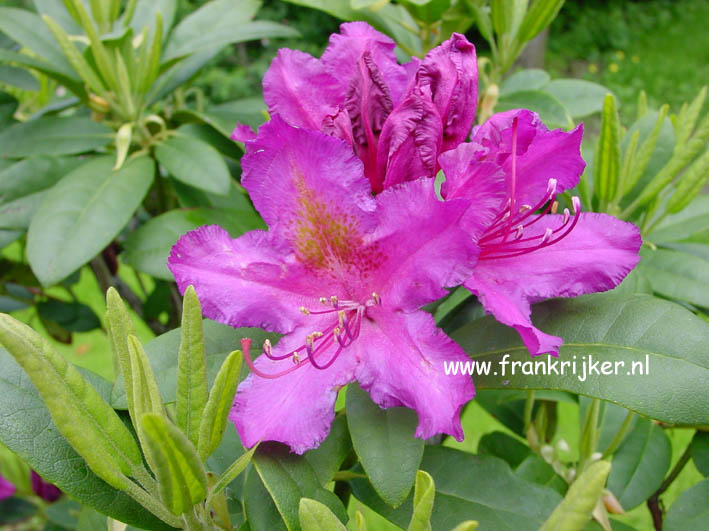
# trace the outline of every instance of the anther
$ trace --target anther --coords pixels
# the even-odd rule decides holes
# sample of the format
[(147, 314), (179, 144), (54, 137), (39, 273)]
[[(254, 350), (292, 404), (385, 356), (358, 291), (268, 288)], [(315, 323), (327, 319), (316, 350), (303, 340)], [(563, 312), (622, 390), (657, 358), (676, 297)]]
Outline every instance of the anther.
[(381, 303), (381, 299), (377, 292), (373, 292), (372, 295), (371, 295), (375, 303), (375, 304), (380, 305)]
[(551, 207), (551, 212), (552, 214), (556, 214), (559, 206), (558, 201), (554, 200)]
[(550, 197), (549, 196), (550, 199), (554, 197), (556, 191), (557, 181), (556, 179), (552, 178), (551, 177), (548, 181), (547, 193)]
[(324, 305), (327, 305), (328, 303), (328, 299), (325, 297), (320, 297), (319, 300), (320, 303)]
[(310, 315), (310, 310), (309, 310), (305, 307), (304, 306), (300, 306), (299, 311), (305, 315)]
[(521, 224), (516, 227), (515, 241), (521, 238), (523, 234), (524, 227)]
[(502, 217), (500, 221), (506, 221), (510, 216), (510, 212), (509, 210), (505, 212), (505, 213)]
[(545, 233), (542, 238), (541, 243), (542, 244), (543, 244), (550, 240), (552, 236), (553, 232), (554, 231), (550, 228), (545, 229)]
[(263, 350), (267, 355), (271, 355), (272, 353), (272, 345), (269, 339), (266, 339), (263, 344)]
[(344, 310), (340, 310), (339, 312), (338, 310), (338, 323), (340, 328), (342, 328), (344, 325), (346, 317), (346, 313)]
[(297, 351), (295, 352), (294, 352), (291, 358), (294, 364), (298, 365), (300, 362), (301, 361), (300, 356), (299, 356)]
[(333, 296), (330, 297), (330, 302), (333, 306), (337, 306), (338, 302), (338, 297), (333, 295)]
[(568, 208), (565, 208), (563, 212), (563, 224), (566, 224), (568, 221), (570, 217), (570, 213)]
[(531, 210), (532, 206), (527, 204), (523, 204), (519, 209), (519, 213), (521, 214)]
[(580, 200), (578, 196), (573, 196), (572, 199), (572, 204), (574, 211), (575, 215), (580, 212), (581, 205)]

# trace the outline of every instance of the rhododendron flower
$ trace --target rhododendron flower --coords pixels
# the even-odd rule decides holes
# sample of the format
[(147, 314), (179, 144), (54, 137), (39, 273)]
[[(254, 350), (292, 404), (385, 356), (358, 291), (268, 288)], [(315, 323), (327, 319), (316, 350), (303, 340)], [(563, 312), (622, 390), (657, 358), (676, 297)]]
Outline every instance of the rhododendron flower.
[[(532, 355), (547, 353), (557, 355), (562, 339), (545, 333), (534, 327), (530, 319), (530, 304), (551, 297), (569, 297), (608, 290), (618, 285), (639, 260), (640, 232), (634, 225), (605, 214), (581, 213), (579, 198), (572, 198), (572, 212), (566, 209), (558, 215), (556, 195), (577, 186), (585, 165), (580, 153), (582, 125), (568, 133), (561, 130), (549, 131), (536, 114), (525, 110), (514, 110), (494, 115), (475, 131), (472, 141), (441, 155), (439, 161), (446, 177), (440, 193), (447, 198), (471, 198), (471, 206), (463, 221), (480, 248), (479, 260), (472, 275), (464, 284), (499, 321), (516, 329)], [(480, 225), (486, 226), (485, 232), (480, 233)]]
[(0, 500), (13, 496), (16, 490), (15, 486), (8, 480), (1, 475), (0, 476)]
[(46, 481), (38, 474), (33, 469), (31, 472), (31, 482), (33, 491), (44, 500), (51, 503), (59, 499), (62, 495), (62, 491), (54, 485)]
[[(292, 125), (325, 132), (347, 142), (364, 164), (364, 171), (375, 194), (388, 186), (423, 177), (434, 177), (437, 171), (436, 159), (439, 153), (455, 147), (467, 137), (473, 124), (477, 99), (477, 68), (475, 47), (458, 33), (429, 52), (423, 61), (415, 59), (404, 65), (398, 64), (394, 52), (395, 42), (363, 22), (341, 24), (340, 33), (331, 35), (329, 45), (319, 60), (298, 50), (281, 49), (266, 73), (263, 82), (263, 94), (270, 114), (280, 116)], [(243, 141), (252, 140), (255, 134), (246, 126), (238, 125), (231, 138)]]
[(392, 187), (373, 197), (361, 163), (346, 143), (320, 132), (292, 127), (277, 116), (259, 129), (258, 138), (246, 144), (242, 183), (268, 226), (268, 231), (252, 231), (234, 240), (219, 226), (205, 226), (183, 236), (172, 249), (168, 264), (181, 290), (193, 284), (207, 317), (236, 327), (254, 326), (285, 334), (275, 348), (266, 342), (263, 354), (251, 364), (252, 373), (239, 387), (230, 416), (246, 446), (252, 446), (260, 440), (282, 441), (299, 454), (318, 445), (328, 433), (338, 388), (356, 379), (380, 407), (406, 406), (418, 412), (417, 437), (425, 438), (444, 432), (462, 440), (459, 410), (475, 393), (470, 376), (445, 376), (442, 360), (468, 360), (461, 348), (436, 327), (431, 315), (418, 308), (447, 294), (444, 287), (456, 286), (470, 276), (478, 249), (458, 224), (469, 203), (465, 200), (436, 201), (431, 180), (425, 178)]

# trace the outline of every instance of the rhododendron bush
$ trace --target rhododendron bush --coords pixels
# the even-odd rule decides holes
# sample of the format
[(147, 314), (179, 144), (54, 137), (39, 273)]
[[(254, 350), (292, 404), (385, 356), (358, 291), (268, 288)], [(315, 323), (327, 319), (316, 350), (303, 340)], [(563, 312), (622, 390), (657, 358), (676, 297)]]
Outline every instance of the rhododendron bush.
[[(0, 314), (0, 521), (48, 529), (351, 529), (626, 529), (630, 525), (669, 529), (699, 529), (706, 516), (709, 465), (709, 342), (706, 231), (709, 117), (702, 113), (705, 90), (673, 116), (640, 105), (636, 123), (622, 126), (614, 96), (598, 85), (574, 80), (539, 81), (539, 70), (508, 72), (527, 43), (549, 24), (564, 2), (311, 2), (345, 21), (319, 56), (281, 47), (263, 76), (264, 112), (255, 120), (243, 102), (211, 108), (191, 107), (178, 87), (227, 45), (250, 38), (288, 36), (291, 28), (253, 19), (258, 3), (215, 0), (174, 24), (174, 2), (37, 2), (37, 11), (0, 7), (0, 29), (22, 47), (0, 53), (12, 73), (22, 68), (75, 94), (57, 117), (48, 109), (1, 132), (0, 218), (19, 208), (26, 218), (1, 230), (17, 245), (3, 299), (28, 313)], [(73, 363), (55, 345), (94, 327), (102, 330), (111, 351), (101, 375)], [(88, 262), (81, 275), (91, 275), (105, 299), (103, 320), (76, 297), (70, 275)], [(492, 53), (478, 54), (468, 31), (474, 22)], [(29, 22), (47, 24), (44, 41), (25, 29)], [(591, 115), (592, 135), (579, 119)]]

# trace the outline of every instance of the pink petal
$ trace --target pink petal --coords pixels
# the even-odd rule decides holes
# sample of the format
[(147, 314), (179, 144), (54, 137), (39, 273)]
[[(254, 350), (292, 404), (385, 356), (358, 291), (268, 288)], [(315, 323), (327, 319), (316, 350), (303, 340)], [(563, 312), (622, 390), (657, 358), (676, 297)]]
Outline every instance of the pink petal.
[[(235, 425), (244, 446), (250, 447), (262, 440), (272, 440), (285, 443), (295, 452), (300, 454), (319, 445), (328, 434), (334, 415), (334, 405), (339, 388), (353, 380), (355, 368), (358, 360), (353, 349), (345, 349), (331, 367), (321, 370), (307, 364), (288, 374), (272, 380), (251, 374), (239, 386), (229, 418)], [(273, 351), (274, 355), (289, 352), (302, 345), (305, 335), (313, 332), (312, 328), (302, 327), (282, 339)], [(273, 361), (262, 355), (255, 362), (256, 368), (270, 374), (294, 367), (292, 359)]]
[[(639, 231), (634, 225), (604, 214), (582, 213), (578, 224), (569, 235), (557, 243), (520, 256), (488, 260), (480, 259), (472, 277), (465, 283), (466, 287), (479, 296), (483, 306), (501, 322), (517, 329), (531, 354), (557, 353), (562, 339), (542, 333), (532, 325), (530, 318), (530, 304), (551, 297), (574, 297), (582, 294), (605, 291), (616, 287), (639, 261), (638, 251), (642, 242)], [(562, 224), (562, 215), (549, 215), (542, 221), (526, 229), (524, 233), (525, 238), (537, 236), (541, 239), (547, 227), (554, 229)]]
[(380, 222), (374, 238), (381, 253), (388, 258), (376, 271), (376, 287), (386, 306), (395, 309), (414, 310), (447, 294), (443, 288), (459, 285), (470, 275), (477, 257), (477, 246), (458, 223), (470, 203), (460, 200), (440, 201), (436, 199), (432, 179), (422, 179), (391, 188), (376, 196)]
[(263, 96), (271, 115), (278, 114), (289, 123), (293, 125), (319, 130), (322, 122), (326, 115), (334, 112), (344, 99), (344, 87), (341, 81), (328, 74), (320, 61), (303, 52), (283, 48), (279, 51), (264, 76), (263, 83)]
[(250, 126), (238, 122), (230, 136), (232, 140), (243, 142), (247, 142), (255, 140), (257, 136)]
[(5, 477), (0, 476), (0, 500), (13, 496), (17, 488), (9, 481)]
[(446, 151), (455, 147), (466, 139), (474, 122), (477, 100), (477, 62), (475, 48), (462, 34), (454, 33), (449, 39), (429, 52), (423, 62), (417, 75), (419, 83), (430, 87), (434, 103), (443, 122), (443, 137), (442, 150)]
[(326, 291), (322, 281), (317, 281), (299, 264), (294, 262), (289, 246), (277, 239), (273, 234), (262, 231), (253, 231), (233, 240), (226, 231), (218, 226), (212, 225), (198, 228), (181, 237), (173, 247), (167, 264), (175, 278), (182, 293), (189, 284), (193, 285), (202, 305), (203, 314), (211, 319), (236, 327), (254, 326), (282, 333), (289, 332), (302, 322), (305, 317), (299, 310), (300, 306), (316, 305), (317, 299), (315, 293), (321, 288)]
[(399, 406), (409, 407), (417, 412), (419, 421), (415, 436), (426, 439), (440, 433), (448, 433), (460, 441), (464, 437), (459, 418), (462, 406), (474, 397), (475, 392), (471, 376), (445, 374), (443, 362), (470, 361), (460, 347), (435, 326), (432, 316), (420, 310), (409, 314), (388, 312), (382, 308), (371, 320), (363, 320), (361, 338), (351, 348), (356, 350), (362, 361), (356, 368), (356, 377), (362, 388), (368, 391), (374, 401), (383, 408)]
[[(384, 177), (383, 188), (422, 177), (434, 177), (436, 172), (436, 160), (441, 149), (442, 135), (441, 119), (426, 89), (415, 88), (389, 116), (385, 124), (380, 137), (377, 156), (379, 178)], [(372, 188), (375, 193), (381, 189)]]

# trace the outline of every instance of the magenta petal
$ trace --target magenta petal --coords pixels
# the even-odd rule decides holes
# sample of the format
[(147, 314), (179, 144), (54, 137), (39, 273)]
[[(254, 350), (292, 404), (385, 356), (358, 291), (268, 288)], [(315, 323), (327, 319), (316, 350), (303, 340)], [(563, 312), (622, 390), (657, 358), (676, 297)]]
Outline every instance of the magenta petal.
[[(500, 164), (503, 168), (507, 177), (509, 193), (514, 192), (516, 203), (534, 205), (545, 195), (549, 179), (553, 178), (557, 180), (556, 192), (560, 193), (576, 186), (586, 164), (579, 153), (584, 127), (580, 125), (570, 132), (547, 129), (537, 114), (526, 110), (512, 110), (494, 115), (484, 124), (476, 129), (472, 141), (483, 148), (477, 155), (478, 161), (488, 161)], [(513, 183), (511, 158), (513, 131), (513, 120), (517, 118), (517, 148), (516, 175)]]
[[(583, 294), (609, 290), (618, 285), (639, 261), (638, 251), (642, 242), (639, 231), (634, 225), (604, 214), (582, 213), (577, 225), (569, 235), (557, 243), (520, 256), (488, 260), (481, 259), (475, 269), (473, 276), (465, 283), (466, 287), (478, 295), (487, 311), (493, 313), (498, 321), (517, 328), (531, 354), (557, 353), (562, 340), (542, 333), (533, 326), (530, 320), (530, 304), (551, 297), (573, 297)], [(547, 227), (554, 229), (562, 224), (562, 215), (549, 215), (541, 222), (526, 229), (524, 233), (525, 238), (537, 237), (541, 239)]]
[(419, 421), (415, 436), (426, 439), (440, 433), (450, 434), (458, 440), (462, 440), (463, 434), (459, 418), (460, 410), (475, 394), (473, 382), (469, 375), (445, 375), (444, 362), (465, 362), (470, 360), (460, 347), (435, 326), (432, 316), (421, 310), (410, 314), (390, 313), (363, 322), (360, 341), (353, 345), (362, 361), (356, 368), (356, 377), (362, 388), (368, 391), (374, 401), (383, 408), (399, 406), (409, 407), (417, 412)]
[(455, 147), (466, 139), (474, 122), (477, 100), (477, 62), (475, 48), (462, 34), (454, 33), (449, 39), (429, 52), (423, 62), (418, 73), (418, 82), (430, 87), (433, 100), (443, 122), (443, 136), (442, 151), (446, 151)]
[(62, 495), (62, 491), (54, 485), (46, 481), (33, 470), (31, 472), (31, 482), (33, 491), (45, 501), (51, 503), (59, 499)]
[[(363, 174), (361, 161), (354, 155), (350, 147), (340, 140), (320, 132), (292, 127), (275, 115), (271, 121), (261, 126), (256, 140), (247, 144), (246, 154), (242, 159), (243, 176), (242, 183), (249, 193), (254, 205), (271, 229), (280, 231), (285, 234), (295, 247), (308, 244), (310, 237), (330, 217), (345, 222), (345, 217), (356, 225), (357, 231), (366, 232), (377, 221), (373, 213), (375, 206), (369, 183)], [(309, 227), (304, 231), (300, 230), (307, 221)]]
[(257, 136), (251, 127), (245, 124), (238, 123), (229, 137), (233, 140), (243, 142), (247, 142), (255, 140)]
[(324, 117), (335, 111), (338, 105), (344, 98), (344, 88), (343, 83), (327, 73), (320, 61), (303, 52), (287, 49), (280, 49), (264, 76), (263, 83), (263, 96), (271, 115), (278, 114), (289, 123), (293, 125), (319, 130)]
[(406, 87), (409, 77), (406, 69), (398, 64), (394, 50), (396, 45), (394, 41), (385, 35), (377, 31), (365, 22), (350, 22), (341, 24), (339, 34), (332, 34), (327, 48), (323, 54), (321, 60), (326, 70), (334, 77), (346, 85), (357, 73), (359, 59), (364, 52), (369, 52), (374, 62), (380, 71), (383, 79), (390, 91), (395, 105), (400, 100)]
[(290, 248), (271, 234), (263, 231), (253, 231), (233, 240), (226, 231), (217, 225), (201, 227), (182, 236), (173, 247), (167, 264), (174, 276), (181, 292), (189, 285), (193, 285), (202, 305), (203, 312), (206, 317), (235, 327), (254, 326), (282, 333), (291, 332), (304, 318), (298, 307), (304, 305), (314, 305), (318, 299), (314, 294), (323, 283), (315, 284), (315, 280), (303, 271), (303, 267), (289, 259)]
[(422, 179), (387, 189), (376, 197), (381, 221), (374, 237), (381, 252), (388, 257), (376, 272), (376, 282), (385, 306), (396, 309), (414, 310), (445, 295), (444, 287), (451, 287), (461, 284), (471, 273), (477, 257), (478, 248), (458, 223), (470, 203), (462, 200), (438, 201), (435, 196), (433, 181), (429, 179)]
[[(261, 440), (272, 440), (285, 443), (295, 452), (300, 454), (319, 445), (329, 432), (334, 415), (334, 405), (339, 388), (353, 380), (355, 367), (358, 361), (351, 349), (345, 349), (330, 368), (322, 370), (306, 365), (276, 380), (265, 379), (251, 374), (239, 386), (229, 418), (235, 425), (244, 446), (251, 447)], [(304, 338), (312, 329), (300, 328), (282, 339), (273, 351), (274, 355), (288, 352), (301, 346)], [(262, 355), (254, 362), (257, 369), (269, 373), (275, 373), (294, 367), (292, 359), (273, 361)]]
[[(440, 152), (442, 139), (442, 130), (441, 119), (428, 91), (416, 87), (389, 116), (385, 124), (380, 137), (377, 157), (379, 178), (384, 177), (383, 188), (422, 177), (434, 177), (436, 172), (437, 157)], [(381, 190), (374, 189), (375, 193)]]
[(465, 198), (470, 200), (472, 206), (465, 214), (462, 224), (472, 239), (477, 241), (493, 221), (496, 216), (504, 207), (506, 199), (506, 183), (503, 168), (492, 162), (478, 162), (474, 154), (479, 147), (470, 143), (464, 143), (453, 149), (442, 154), (438, 159), (445, 176), (445, 180), (441, 187), (441, 194), (446, 199)]
[(16, 490), (15, 486), (9, 481), (7, 479), (0, 475), (0, 500), (13, 496)]

